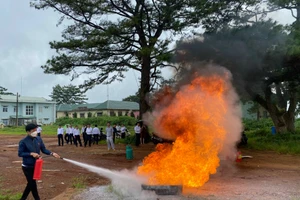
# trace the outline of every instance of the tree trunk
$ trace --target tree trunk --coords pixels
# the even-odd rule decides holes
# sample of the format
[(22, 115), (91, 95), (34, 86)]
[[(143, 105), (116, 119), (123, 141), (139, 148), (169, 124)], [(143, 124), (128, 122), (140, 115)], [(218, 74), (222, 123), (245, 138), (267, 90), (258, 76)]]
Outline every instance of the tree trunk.
[(150, 56), (143, 56), (142, 59), (142, 65), (141, 78), (141, 82), (140, 101), (140, 114), (139, 118), (142, 119), (143, 114), (150, 110), (149, 101), (149, 97), (148, 93), (150, 92), (150, 77), (151, 61)]
[(287, 128), (284, 120), (283, 117), (278, 115), (277, 113), (270, 110), (269, 109), (269, 113), (272, 120), (275, 126), (276, 130), (276, 132), (280, 133), (288, 131), (287, 130)]

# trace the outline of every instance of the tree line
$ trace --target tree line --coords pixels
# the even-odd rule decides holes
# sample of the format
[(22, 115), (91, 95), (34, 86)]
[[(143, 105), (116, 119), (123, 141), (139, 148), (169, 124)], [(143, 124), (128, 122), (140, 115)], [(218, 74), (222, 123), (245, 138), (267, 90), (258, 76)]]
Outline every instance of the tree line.
[[(154, 90), (155, 86), (165, 84), (160, 70), (167, 67), (173, 68), (179, 75), (185, 72), (184, 63), (201, 62), (212, 62), (223, 66), (230, 70), (233, 75), (233, 83), (236, 87), (242, 100), (252, 100), (267, 110), (278, 131), (295, 131), (294, 121), (299, 103), (299, 87), (300, 23), (300, 2), (293, 0), (217, 0), (213, 1), (191, 0), (123, 0), (119, 1), (111, 0), (76, 0), (36, 0), (31, 2), (31, 6), (37, 9), (51, 9), (61, 14), (60, 24), (67, 19), (68, 24), (62, 33), (63, 40), (50, 42), (50, 48), (56, 50), (57, 54), (47, 61), (42, 67), (45, 73), (70, 75), (72, 80), (84, 73), (91, 75), (79, 87), (85, 91), (99, 84), (109, 84), (114, 81), (126, 78), (124, 73), (131, 69), (140, 72), (140, 82), (139, 99), (141, 115), (150, 110), (149, 99), (149, 93)], [(295, 21), (289, 25), (281, 25), (277, 22), (268, 18), (268, 14), (287, 8), (290, 12)], [(175, 42), (174, 48), (170, 46)], [(86, 101), (84, 96), (81, 100)], [(182, 38), (177, 41), (178, 36)]]

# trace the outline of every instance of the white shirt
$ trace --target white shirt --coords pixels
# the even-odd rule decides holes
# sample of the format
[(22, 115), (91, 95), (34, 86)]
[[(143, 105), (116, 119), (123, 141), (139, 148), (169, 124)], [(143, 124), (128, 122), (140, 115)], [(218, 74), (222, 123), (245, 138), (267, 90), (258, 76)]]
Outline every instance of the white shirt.
[(137, 126), (134, 127), (134, 130), (136, 134), (140, 134), (141, 130), (141, 127), (137, 125)]
[(69, 131), (69, 134), (73, 134), (73, 132), (74, 128), (72, 127), (70, 127), (68, 131)]
[(74, 136), (79, 135), (80, 135), (80, 130), (77, 128), (78, 129), (74, 128), (73, 130), (73, 134)]
[(124, 126), (122, 126), (120, 130), (121, 130), (121, 134), (122, 133), (126, 132), (126, 127)]
[(113, 127), (109, 126), (110, 127), (106, 127), (106, 136), (108, 137), (112, 137), (113, 135)]
[(86, 129), (86, 131), (87, 135), (91, 135), (92, 133), (92, 128), (90, 127)]
[(57, 131), (57, 135), (63, 134), (64, 133), (64, 129), (62, 128), (58, 128)]
[(37, 130), (38, 133), (41, 133), (42, 132), (42, 128), (40, 127), (38, 127)]
[(120, 131), (121, 130), (121, 126), (116, 126), (117, 131)]
[(98, 127), (94, 127), (92, 131), (92, 134), (96, 134), (94, 135), (99, 134), (100, 134), (100, 131)]

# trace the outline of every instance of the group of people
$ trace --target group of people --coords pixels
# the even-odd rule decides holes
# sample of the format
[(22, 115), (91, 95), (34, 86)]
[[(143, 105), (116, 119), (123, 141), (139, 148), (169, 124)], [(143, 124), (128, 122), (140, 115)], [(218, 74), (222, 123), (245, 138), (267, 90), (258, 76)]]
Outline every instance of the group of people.
[[(39, 200), (40, 199), (37, 188), (36, 180), (34, 180), (34, 174), (35, 164), (37, 159), (41, 158), (41, 152), (47, 155), (50, 155), (56, 158), (61, 158), (58, 154), (47, 149), (46, 148), (41, 137), (40, 138), (42, 130), (41, 127), (35, 124), (29, 124), (24, 128), (28, 135), (19, 142), (18, 156), (23, 158), (22, 165), (22, 169), (27, 181), (27, 184), (20, 200), (26, 199), (31, 191), (35, 200)], [(105, 131), (106, 134), (103, 133), (103, 129), (99, 129), (96, 124), (93, 128), (90, 124), (84, 125), (80, 130), (78, 126), (67, 125), (65, 129), (59, 126), (57, 130), (58, 144), (59, 146), (63, 146), (65, 141), (68, 144), (73, 144), (83, 146), (91, 146), (92, 142), (96, 145), (102, 138), (106, 138), (108, 150), (112, 149), (115, 150), (115, 146), (114, 143), (115, 137), (124, 138), (129, 134), (130, 134), (124, 125), (121, 126), (117, 125), (112, 126), (108, 121)], [(137, 122), (136, 126), (134, 128), (136, 138), (135, 145), (138, 146), (141, 144), (147, 143), (147, 138), (149, 138), (148, 127), (141, 122)], [(83, 135), (84, 144), (82, 144), (80, 136)]]
[[(112, 149), (116, 149), (114, 147), (115, 137), (121, 138), (125, 138), (129, 133), (127, 129), (122, 123), (121, 127), (119, 124), (113, 126), (108, 122), (106, 127), (105, 134), (102, 127), (100, 130), (96, 124), (92, 128), (90, 124), (85, 125), (84, 124), (80, 130), (77, 124), (74, 128), (72, 125), (66, 125), (66, 126), (65, 130), (62, 126), (59, 126), (57, 130), (58, 144), (59, 146), (63, 146), (65, 142), (72, 145), (74, 143), (76, 147), (77, 145), (86, 147), (88, 145), (90, 148), (92, 144), (98, 144), (100, 140), (105, 139), (107, 140), (108, 150)], [(81, 135), (83, 139), (83, 143), (82, 145), (81, 139)]]
[(138, 121), (140, 122), (137, 122), (135, 128), (134, 126), (135, 136), (136, 136), (135, 139), (135, 144), (137, 147), (141, 144), (144, 144), (148, 142), (150, 138), (149, 131), (148, 132), (148, 128), (142, 121)]

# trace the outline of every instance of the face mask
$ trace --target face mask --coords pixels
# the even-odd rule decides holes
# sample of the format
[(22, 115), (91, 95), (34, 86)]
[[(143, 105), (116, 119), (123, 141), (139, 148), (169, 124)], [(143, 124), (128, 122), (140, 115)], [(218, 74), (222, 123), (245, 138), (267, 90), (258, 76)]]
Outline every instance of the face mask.
[(33, 131), (35, 132), (30, 133), (31, 137), (37, 137), (37, 131)]

